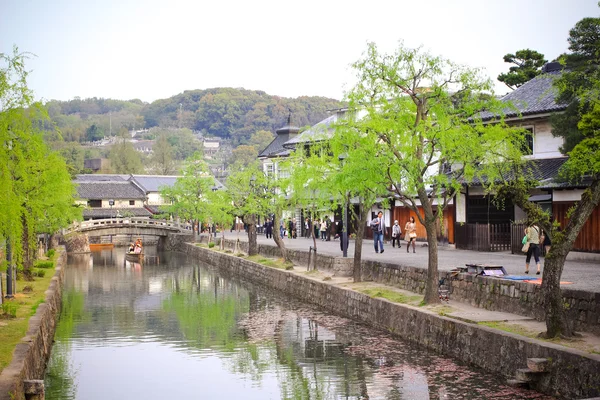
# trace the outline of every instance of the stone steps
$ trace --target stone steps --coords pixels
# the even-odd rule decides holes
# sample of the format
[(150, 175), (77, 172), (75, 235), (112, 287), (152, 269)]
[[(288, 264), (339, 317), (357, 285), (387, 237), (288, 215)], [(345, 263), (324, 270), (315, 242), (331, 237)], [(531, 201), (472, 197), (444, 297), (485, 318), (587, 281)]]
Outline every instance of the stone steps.
[(531, 384), (540, 379), (548, 370), (550, 366), (550, 360), (545, 358), (527, 358), (527, 368), (517, 369), (514, 379), (509, 379), (507, 382), (508, 385), (513, 387), (530, 388)]

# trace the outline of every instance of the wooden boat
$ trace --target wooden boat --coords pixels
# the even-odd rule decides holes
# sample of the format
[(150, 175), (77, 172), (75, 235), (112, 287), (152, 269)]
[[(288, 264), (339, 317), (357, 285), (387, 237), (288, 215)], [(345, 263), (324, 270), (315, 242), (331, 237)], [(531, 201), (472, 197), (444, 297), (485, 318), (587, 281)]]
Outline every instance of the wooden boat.
[(143, 250), (141, 253), (127, 252), (125, 253), (125, 257), (127, 260), (134, 261), (139, 261), (143, 260), (144, 255)]
[(99, 250), (110, 249), (114, 248), (114, 244), (112, 243), (90, 243), (89, 246), (91, 251), (95, 250)]

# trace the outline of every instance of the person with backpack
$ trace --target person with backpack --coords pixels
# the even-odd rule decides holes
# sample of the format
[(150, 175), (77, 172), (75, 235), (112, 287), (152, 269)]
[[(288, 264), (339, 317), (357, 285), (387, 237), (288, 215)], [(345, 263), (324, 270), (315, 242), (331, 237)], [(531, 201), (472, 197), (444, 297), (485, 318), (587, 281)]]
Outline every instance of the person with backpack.
[(540, 261), (540, 234), (541, 230), (537, 225), (532, 224), (525, 229), (526, 241), (526, 245), (529, 245), (526, 252), (526, 257), (525, 274), (529, 274), (529, 266), (532, 254), (533, 255), (536, 263), (537, 269), (536, 273), (538, 276), (541, 272)]

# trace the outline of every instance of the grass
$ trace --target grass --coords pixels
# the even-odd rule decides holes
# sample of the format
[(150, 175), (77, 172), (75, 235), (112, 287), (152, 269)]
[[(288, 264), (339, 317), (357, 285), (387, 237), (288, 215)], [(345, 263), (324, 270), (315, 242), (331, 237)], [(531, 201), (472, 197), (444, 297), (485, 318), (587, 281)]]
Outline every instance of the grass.
[(516, 334), (532, 338), (537, 338), (538, 334), (529, 330), (524, 327), (515, 324), (511, 324), (503, 322), (495, 321), (488, 322), (481, 322), (477, 324), (485, 326), (495, 329), (501, 330), (507, 332)]
[(28, 329), (29, 319), (35, 312), (40, 304), (44, 302), (45, 298), (45, 292), (48, 288), (51, 280), (54, 275), (54, 267), (52, 267), (44, 277), (36, 277), (34, 281), (26, 283), (32, 290), (26, 294), (21, 291), (25, 287), (25, 282), (21, 280), (17, 280), (17, 292), (12, 300), (2, 299), (7, 303), (3, 308), (10, 308), (16, 310), (16, 318), (8, 318), (0, 317), (0, 372), (11, 362), (13, 350), (25, 335)]
[(245, 257), (249, 260), (269, 267), (280, 269), (288, 269), (293, 268), (293, 264), (285, 263), (283, 259), (276, 259), (266, 258), (260, 255), (255, 255), (253, 256)]
[(592, 342), (587, 342), (582, 339), (574, 338), (570, 339), (558, 338), (547, 339), (539, 336), (540, 332), (532, 330), (518, 324), (502, 322), (480, 322), (479, 325), (481, 325), (507, 332), (539, 340), (550, 343), (552, 343), (586, 352), (592, 354), (600, 354), (599, 344)]
[(418, 295), (409, 295), (395, 291), (387, 289), (381, 288), (370, 288), (368, 289), (360, 289), (359, 291), (370, 296), (374, 298), (383, 298), (390, 301), (397, 303), (414, 305), (418, 305), (422, 300), (422, 296)]

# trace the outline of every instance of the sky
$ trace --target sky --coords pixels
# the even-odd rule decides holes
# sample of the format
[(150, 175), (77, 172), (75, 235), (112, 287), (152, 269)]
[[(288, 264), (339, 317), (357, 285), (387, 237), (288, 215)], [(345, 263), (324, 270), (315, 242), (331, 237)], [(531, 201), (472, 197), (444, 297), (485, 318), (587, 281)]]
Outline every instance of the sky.
[[(136, 98), (148, 102), (173, 96), (187, 90), (228, 87), (262, 90), (269, 94), (286, 97), (323, 96), (340, 100), (355, 81), (350, 65), (361, 57), (369, 42), (374, 42), (382, 52), (393, 53), (401, 40), (409, 47), (422, 46), (431, 53), (474, 68), (484, 68), (484, 73), (495, 81), (498, 74), (507, 71), (510, 65), (503, 62), (503, 55), (525, 48), (537, 50), (551, 60), (568, 49), (568, 31), (583, 17), (600, 17), (599, 0), (372, 0), (368, 1), (306, 0), (301, 1), (239, 0), (0, 0), (0, 53), (11, 53), (15, 44), (21, 52), (32, 53), (26, 65), (31, 72), (28, 82), (38, 100), (66, 100), (93, 97), (127, 100)], [(495, 92), (500, 95), (510, 90), (498, 81)]]

